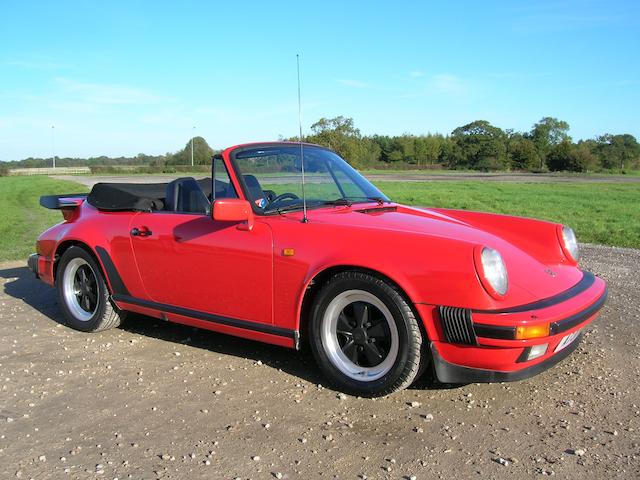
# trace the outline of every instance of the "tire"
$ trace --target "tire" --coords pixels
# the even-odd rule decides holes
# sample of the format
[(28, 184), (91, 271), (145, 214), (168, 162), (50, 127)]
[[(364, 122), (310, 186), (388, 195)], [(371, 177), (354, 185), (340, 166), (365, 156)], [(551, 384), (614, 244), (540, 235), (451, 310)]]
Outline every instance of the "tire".
[(63, 255), (57, 268), (56, 283), (59, 304), (65, 318), (65, 323), (72, 328), (85, 332), (95, 332), (105, 330), (119, 326), (124, 319), (125, 312), (118, 311), (110, 301), (110, 295), (100, 267), (91, 255), (83, 248), (76, 246), (71, 246)]
[(320, 368), (327, 378), (340, 390), (354, 395), (370, 397), (387, 395), (407, 387), (417, 378), (420, 370), (423, 338), (419, 325), (409, 304), (397, 288), (381, 279), (364, 272), (346, 271), (335, 275), (328, 280), (316, 297), (312, 306), (309, 333), (312, 352)]

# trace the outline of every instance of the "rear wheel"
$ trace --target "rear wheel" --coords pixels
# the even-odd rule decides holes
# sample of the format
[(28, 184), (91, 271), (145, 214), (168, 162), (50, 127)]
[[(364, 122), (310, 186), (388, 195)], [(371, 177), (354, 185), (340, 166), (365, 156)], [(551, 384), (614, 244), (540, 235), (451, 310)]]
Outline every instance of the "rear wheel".
[(100, 268), (92, 256), (81, 247), (74, 246), (66, 250), (62, 257), (58, 266), (56, 282), (59, 303), (65, 318), (66, 324), (78, 330), (89, 332), (100, 331), (119, 326), (125, 314), (117, 310), (112, 304), (109, 298), (109, 292)]
[(326, 283), (314, 301), (310, 329), (310, 341), (314, 355), (322, 371), (339, 389), (356, 395), (369, 396), (385, 395), (409, 386), (419, 376), (422, 335), (416, 319), (409, 305), (396, 287), (374, 276), (364, 273), (351, 271), (335, 275)]

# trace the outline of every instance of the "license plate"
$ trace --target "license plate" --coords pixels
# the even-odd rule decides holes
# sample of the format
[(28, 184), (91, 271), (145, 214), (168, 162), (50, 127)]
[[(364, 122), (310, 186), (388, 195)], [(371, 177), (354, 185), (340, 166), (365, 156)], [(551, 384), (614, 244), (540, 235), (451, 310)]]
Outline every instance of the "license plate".
[(581, 330), (579, 330), (569, 334), (562, 338), (562, 339), (556, 347), (554, 352), (557, 352), (565, 348), (578, 338), (580, 334)]

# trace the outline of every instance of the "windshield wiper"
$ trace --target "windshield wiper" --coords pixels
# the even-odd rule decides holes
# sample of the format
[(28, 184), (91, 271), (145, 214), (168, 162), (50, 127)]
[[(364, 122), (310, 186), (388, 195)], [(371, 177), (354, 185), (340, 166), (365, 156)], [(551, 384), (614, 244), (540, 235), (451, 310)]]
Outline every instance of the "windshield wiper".
[(265, 212), (270, 213), (275, 211), (279, 214), (281, 214), (294, 211), (303, 209), (303, 205), (301, 204), (292, 204), (294, 205), (289, 205), (280, 207), (275, 209), (269, 209), (265, 210)]
[[(323, 205), (339, 205), (350, 206), (354, 203), (360, 203), (370, 201), (376, 202), (380, 205), (391, 201), (386, 200), (381, 197), (357, 196), (347, 196), (332, 200), (324, 201), (312, 200), (307, 202), (307, 207), (316, 208)], [(264, 213), (270, 213), (275, 212), (279, 214), (295, 211), (303, 209), (303, 205), (296, 203), (273, 209), (266, 208)]]
[(349, 206), (355, 203), (365, 201), (375, 201), (380, 205), (384, 204), (386, 200), (381, 197), (363, 196), (346, 196), (337, 199), (323, 202), (327, 205), (344, 205)]

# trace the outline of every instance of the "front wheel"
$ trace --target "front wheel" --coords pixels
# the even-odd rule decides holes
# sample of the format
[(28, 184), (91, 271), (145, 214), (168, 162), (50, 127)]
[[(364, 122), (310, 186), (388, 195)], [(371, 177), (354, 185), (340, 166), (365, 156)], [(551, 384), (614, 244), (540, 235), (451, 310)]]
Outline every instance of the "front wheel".
[(111, 304), (107, 287), (99, 265), (89, 253), (81, 247), (74, 246), (66, 250), (61, 259), (57, 269), (56, 282), (59, 303), (66, 320), (66, 324), (78, 330), (88, 332), (100, 331), (119, 326), (124, 317), (124, 312), (120, 312)]
[(337, 274), (324, 285), (313, 304), (310, 331), (310, 341), (313, 353), (321, 370), (339, 389), (355, 395), (368, 396), (383, 396), (407, 387), (417, 378), (420, 368), (421, 349), (423, 338), (415, 316), (408, 303), (395, 286), (367, 273), (351, 271)]

